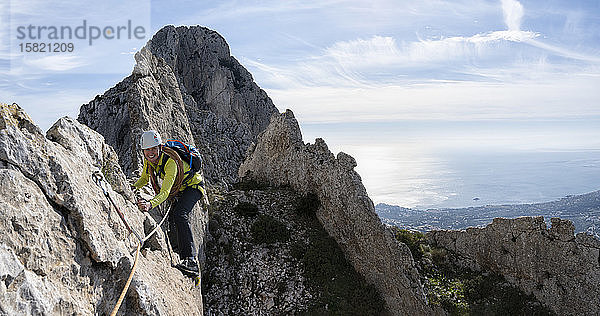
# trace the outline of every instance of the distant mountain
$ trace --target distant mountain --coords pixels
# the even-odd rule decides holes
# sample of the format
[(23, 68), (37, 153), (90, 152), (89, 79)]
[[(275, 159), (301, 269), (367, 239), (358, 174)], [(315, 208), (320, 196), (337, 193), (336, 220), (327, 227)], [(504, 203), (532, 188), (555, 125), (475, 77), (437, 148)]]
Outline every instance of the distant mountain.
[(381, 203), (377, 204), (375, 208), (383, 222), (403, 228), (427, 231), (441, 229), (462, 229), (475, 226), (486, 226), (496, 217), (511, 218), (523, 216), (543, 216), (548, 224), (553, 216), (571, 220), (574, 224), (577, 232), (586, 232), (599, 236), (600, 232), (600, 190), (586, 194), (566, 197), (556, 201), (542, 203), (510, 205), (489, 205), (478, 207), (474, 207), (450, 209), (437, 209), (419, 210)]

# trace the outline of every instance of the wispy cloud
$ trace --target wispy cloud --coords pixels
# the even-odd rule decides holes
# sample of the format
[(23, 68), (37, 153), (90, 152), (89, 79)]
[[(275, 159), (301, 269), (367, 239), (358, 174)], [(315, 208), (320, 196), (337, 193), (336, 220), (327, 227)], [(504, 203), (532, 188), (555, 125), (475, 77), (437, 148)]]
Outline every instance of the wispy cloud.
[[(501, 0), (501, 8), (506, 29), (479, 33), (467, 36), (434, 37), (411, 41), (400, 41), (392, 36), (375, 36), (337, 42), (321, 50), (319, 55), (314, 55), (297, 62), (275, 65), (248, 59), (242, 59), (252, 70), (259, 82), (265, 86), (281, 109), (289, 107), (296, 109), (304, 121), (363, 121), (405, 119), (500, 119), (546, 117), (582, 117), (586, 115), (600, 115), (596, 105), (600, 95), (593, 87), (599, 84), (599, 58), (545, 43), (541, 39), (543, 33), (521, 30), (525, 9), (519, 1)], [(548, 56), (560, 56), (567, 60), (548, 59)]]
[[(400, 44), (392, 37), (374, 36), (368, 39), (360, 39), (338, 42), (322, 51), (322, 55), (308, 58), (298, 63), (274, 66), (251, 60), (244, 60), (245, 63), (261, 71), (268, 84), (281, 87), (302, 85), (361, 86), (396, 83), (417, 72), (446, 65), (456, 71), (456, 66), (469, 66), (474, 62), (483, 62), (492, 58), (506, 58), (506, 56), (499, 56), (498, 52), (504, 50), (508, 55), (511, 43), (527, 42), (540, 35), (536, 33), (527, 31), (496, 31), (467, 37), (458, 36), (435, 40), (429, 39)], [(427, 80), (438, 77), (424, 77), (420, 73), (420, 78)]]
[[(600, 56), (587, 55), (583, 53), (574, 51), (567, 48), (557, 46), (542, 42), (542, 41), (531, 38), (527, 38), (523, 41), (531, 45), (542, 49), (559, 56), (571, 59), (579, 60), (591, 63), (600, 63)], [(523, 5), (519, 1), (513, 0), (501, 0), (504, 20), (508, 30), (517, 33), (521, 33), (521, 23), (524, 13)], [(565, 28), (569, 28), (573, 29), (580, 17), (580, 14), (576, 13), (569, 13), (567, 16), (567, 20), (565, 23)]]
[[(7, 1), (3, 1), (1, 2), (0, 3), (0, 23), (3, 25), (9, 25), (9, 19), (10, 15), (9, 2)], [(8, 40), (7, 30), (8, 31), (7, 27), (4, 27), (0, 28), (0, 42), (2, 46), (6, 45), (6, 41)], [(0, 49), (2, 48), (1, 46)]]
[(472, 58), (485, 58), (487, 54), (502, 48), (499, 45), (507, 44), (509, 42), (516, 42), (514, 43), (525, 42), (540, 35), (533, 32), (519, 31), (508, 31), (496, 31), (483, 34), (478, 34), (468, 37), (461, 36), (445, 38), (437, 40), (424, 40), (408, 44), (404, 51), (406, 55), (411, 57), (407, 60), (412, 62), (417, 61), (425, 62), (445, 60), (453, 60), (457, 59), (468, 60)]
[(192, 24), (202, 21), (205, 23), (220, 19), (228, 19), (268, 14), (278, 14), (314, 10), (329, 7), (341, 6), (349, 1), (342, 0), (308, 1), (294, 0), (292, 1), (268, 1), (252, 2), (226, 1), (220, 2), (218, 6), (204, 10), (199, 14), (195, 14), (191, 17), (183, 21), (183, 23)]
[(280, 109), (292, 108), (302, 122), (346, 122), (412, 120), (463, 120), (555, 118), (581, 118), (600, 115), (597, 102), (600, 98), (600, 92), (596, 87), (600, 85), (600, 76), (576, 75), (565, 74), (552, 76), (541, 82), (528, 81), (509, 83), (455, 82), (436, 82), (408, 85), (383, 85), (366, 88), (320, 87), (308, 87), (292, 89), (266, 89)]
[(542, 49), (548, 52), (564, 58), (572, 59), (594, 64), (600, 64), (600, 52), (595, 55), (590, 55), (583, 53), (578, 52), (567, 48), (561, 47), (554, 45), (548, 44), (538, 40), (530, 40), (525, 43)]
[(519, 31), (521, 28), (521, 20), (524, 14), (523, 7), (521, 3), (515, 0), (502, 0), (502, 7), (504, 18), (505, 23), (509, 31)]
[[(593, 109), (584, 107), (598, 95), (578, 74), (591, 75), (590, 82), (596, 83), (599, 64), (592, 35), (597, 28), (589, 26), (589, 12), (573, 10), (565, 13), (565, 3), (550, 15), (565, 23), (564, 27), (547, 27), (544, 15), (558, 4), (543, 5), (534, 1), (522, 4), (516, 0), (459, 0), (455, 1), (427, 0), (417, 2), (342, 0), (312, 2), (267, 0), (170, 3), (152, 3), (153, 19), (156, 28), (166, 24), (204, 24), (220, 32), (227, 40), (234, 54), (252, 73), (257, 82), (270, 93), (280, 107), (292, 107), (311, 120), (348, 119), (384, 119), (387, 110), (394, 117), (441, 117), (453, 115), (451, 109), (477, 117), (500, 116), (503, 110), (516, 115), (535, 115), (534, 110), (521, 99), (536, 104), (535, 94), (554, 96), (559, 102), (546, 98), (538, 98), (548, 104), (566, 104), (569, 93), (564, 89), (554, 89), (546, 78), (553, 78), (581, 94), (575, 97), (580, 107), (573, 110), (578, 113)], [(78, 64), (92, 59), (107, 68), (129, 72), (133, 63), (128, 53), (133, 44), (83, 51), (86, 59), (41, 60), (27, 66), (47, 69), (48, 73), (84, 69), (89, 74), (99, 69)], [(33, 15), (42, 11), (49, 16), (61, 17), (57, 8), (40, 0), (35, 1), (16, 1), (15, 13)], [(122, 10), (99, 4), (92, 17), (114, 21)], [(567, 45), (556, 38), (556, 29), (563, 35), (579, 31), (583, 39)], [(479, 108), (472, 105), (493, 94), (500, 105)], [(524, 106), (524, 110), (507, 106), (511, 102)], [(107, 63), (108, 55), (122, 57)], [(552, 113), (559, 113), (560, 105), (555, 105)], [(78, 10), (68, 8), (68, 17)], [(20, 80), (26, 86), (31, 87), (32, 83)], [(82, 8), (75, 1), (72, 8)], [(138, 12), (134, 7), (125, 12)], [(105, 86), (96, 86), (100, 93)], [(573, 16), (563, 21), (564, 16)]]
[[(5, 26), (6, 35), (2, 39), (12, 53), (8, 55), (4, 51), (2, 57), (10, 61), (11, 73), (23, 74), (28, 71), (36, 73), (45, 73), (51, 77), (54, 72), (89, 73), (125, 73), (129, 71), (132, 59), (130, 54), (120, 54), (129, 51), (132, 46), (140, 47), (151, 37), (150, 14), (150, 0), (136, 2), (111, 0), (95, 3), (72, 0), (53, 2), (38, 0), (25, 0), (23, 1), (10, 1), (7, 14), (11, 22)], [(21, 45), (25, 39), (34, 45), (43, 43), (62, 44), (70, 44), (67, 50), (62, 46), (53, 46), (52, 52), (37, 53), (25, 51)], [(83, 31), (73, 37), (67, 36), (58, 40), (49, 38), (49, 27), (58, 27), (69, 26), (77, 32), (77, 28)], [(126, 35), (119, 38), (102, 36), (104, 27), (111, 27), (114, 32), (124, 26)], [(22, 40), (17, 39), (17, 27), (27, 26), (26, 34), (33, 34)], [(133, 32), (136, 27), (144, 27), (146, 38), (138, 39)], [(33, 27), (31, 32), (29, 26)]]
[(52, 55), (39, 58), (31, 59), (27, 58), (23, 60), (24, 64), (29, 67), (32, 67), (28, 70), (32, 72), (59, 71), (65, 71), (72, 70), (79, 67), (86, 65), (86, 63), (81, 57), (77, 56)]
[(134, 47), (132, 48), (128, 51), (124, 51), (119, 54), (121, 54), (124, 55), (122, 54), (129, 55), (135, 55), (135, 54), (138, 50), (138, 48)]
[[(145, 43), (147, 39), (98, 39), (92, 45), (88, 45), (88, 39), (81, 40), (73, 39), (53, 42), (74, 43), (74, 52), (31, 52), (21, 51), (16, 40), (16, 30), (18, 26), (63, 26), (80, 27), (86, 20), (88, 37), (91, 25), (99, 27), (127, 25), (130, 18), (133, 26), (143, 26), (146, 30), (148, 39), (151, 35), (150, 18), (150, 0), (136, 2), (111, 0), (95, 3), (70, 0), (51, 2), (40, 0), (25, 0), (23, 1), (0, 1), (0, 17), (4, 27), (0, 32), (0, 72), (2, 76), (0, 83), (0, 94), (5, 102), (16, 102), (23, 106), (42, 128), (46, 129), (61, 116), (66, 115), (76, 116), (79, 107), (126, 76), (132, 69), (134, 59), (130, 54), (122, 55), (121, 52), (131, 52), (133, 47), (139, 47)], [(34, 39), (29, 42), (39, 42)]]

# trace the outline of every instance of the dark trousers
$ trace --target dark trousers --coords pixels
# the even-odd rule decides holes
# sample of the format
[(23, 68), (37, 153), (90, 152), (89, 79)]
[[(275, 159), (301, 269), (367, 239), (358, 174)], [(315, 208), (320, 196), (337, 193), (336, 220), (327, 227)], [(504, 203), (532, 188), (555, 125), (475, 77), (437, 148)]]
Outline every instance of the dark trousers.
[(189, 187), (177, 195), (177, 199), (173, 204), (169, 216), (169, 221), (172, 225), (171, 227), (175, 226), (177, 235), (177, 251), (182, 259), (189, 257), (197, 258), (197, 251), (194, 243), (189, 221), (190, 214), (196, 202), (202, 198), (202, 193), (197, 189)]

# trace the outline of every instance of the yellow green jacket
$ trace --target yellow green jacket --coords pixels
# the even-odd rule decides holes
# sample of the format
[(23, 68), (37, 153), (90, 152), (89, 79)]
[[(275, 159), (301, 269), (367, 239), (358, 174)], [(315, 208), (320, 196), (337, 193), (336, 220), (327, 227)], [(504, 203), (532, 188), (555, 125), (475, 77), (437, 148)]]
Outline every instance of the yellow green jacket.
[[(156, 176), (162, 179), (162, 185), (159, 193), (150, 200), (151, 206), (153, 208), (159, 205), (167, 199), (169, 195), (177, 174), (177, 167), (176, 163), (173, 159), (168, 158), (165, 164), (163, 174), (158, 174), (158, 166), (145, 159), (144, 160), (143, 171), (140, 177), (134, 185), (135, 188), (139, 189), (146, 185), (149, 181), (149, 175), (148, 170), (150, 165), (155, 171)], [(183, 191), (188, 187), (195, 187), (203, 193), (201, 194), (205, 194), (202, 184), (203, 180), (201, 174), (198, 172), (192, 177), (181, 185), (179, 192)], [(184, 174), (190, 170), (190, 166), (183, 161)], [(159, 165), (163, 160), (163, 155), (167, 155), (162, 151), (159, 158)]]

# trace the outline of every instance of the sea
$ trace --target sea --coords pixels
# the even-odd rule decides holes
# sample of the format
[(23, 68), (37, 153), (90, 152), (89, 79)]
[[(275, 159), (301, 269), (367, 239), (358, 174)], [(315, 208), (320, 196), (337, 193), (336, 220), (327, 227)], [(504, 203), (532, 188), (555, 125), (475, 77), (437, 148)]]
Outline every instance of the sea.
[(575, 118), (544, 120), (412, 121), (340, 123), (315, 123), (301, 124), (304, 142), (314, 143), (314, 139), (319, 137), (324, 139), (334, 154), (343, 151), (353, 156), (358, 164), (355, 169), (360, 175), (369, 195), (374, 202), (418, 209), (460, 208), (474, 206), (547, 202), (574, 195), (600, 190), (600, 118)]

